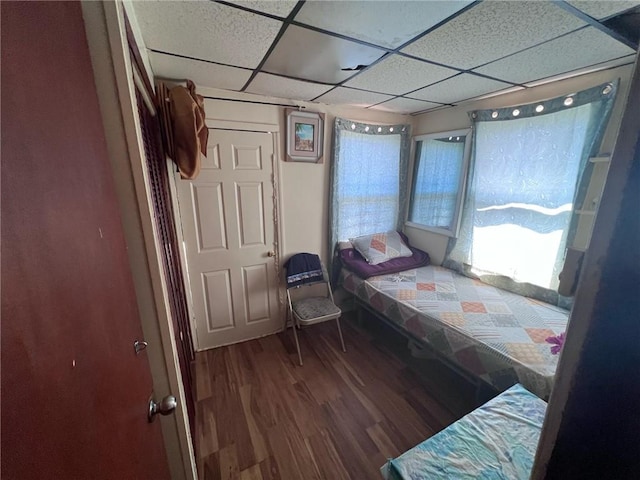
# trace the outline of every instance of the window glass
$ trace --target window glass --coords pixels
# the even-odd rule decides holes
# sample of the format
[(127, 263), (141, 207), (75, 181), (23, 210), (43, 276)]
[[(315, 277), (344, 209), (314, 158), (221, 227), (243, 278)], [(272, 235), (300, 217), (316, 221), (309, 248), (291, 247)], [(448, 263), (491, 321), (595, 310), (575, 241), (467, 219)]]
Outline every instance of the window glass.
[(416, 141), (413, 185), (408, 220), (412, 223), (451, 235), (456, 234), (466, 160), (466, 131), (448, 133), (418, 137)]

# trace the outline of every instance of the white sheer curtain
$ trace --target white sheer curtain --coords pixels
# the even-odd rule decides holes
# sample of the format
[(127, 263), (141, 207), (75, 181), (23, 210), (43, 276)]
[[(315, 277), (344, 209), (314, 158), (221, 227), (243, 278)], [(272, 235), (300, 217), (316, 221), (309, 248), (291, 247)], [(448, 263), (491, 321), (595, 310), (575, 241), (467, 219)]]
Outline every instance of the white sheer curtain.
[(516, 108), (472, 112), (476, 115), (472, 164), (459, 238), (454, 241), (445, 265), (526, 295), (557, 302), (558, 275), (562, 268), (565, 248), (574, 217), (579, 188), (589, 181), (580, 181), (591, 152), (596, 151), (615, 96), (615, 85), (607, 84), (565, 97)]
[(342, 119), (336, 119), (335, 140), (331, 192), (331, 248), (339, 241), (367, 234), (397, 229), (403, 212), (406, 195), (406, 183), (409, 143), (409, 130), (407, 125), (380, 126), (363, 124)]
[(338, 239), (343, 240), (362, 235), (395, 229), (398, 220), (399, 190), (400, 135), (371, 136), (354, 132), (345, 131), (342, 133), (340, 155), (337, 174), (340, 178), (337, 193), (340, 199), (338, 211)]
[(461, 174), (464, 161), (464, 136), (461, 141), (448, 141), (441, 139), (431, 139), (418, 142), (416, 155), (417, 167), (415, 177), (413, 182), (414, 186), (409, 217), (409, 221), (431, 227), (451, 229), (455, 213)]
[(572, 214), (582, 153), (592, 108), (591, 103), (576, 108), (541, 117), (493, 123), (480, 123), (477, 127), (475, 177), (474, 185), (475, 207), (473, 214), (472, 246), (470, 253), (471, 264), (477, 270), (507, 276), (518, 282), (524, 282), (546, 288), (557, 289), (559, 273), (562, 267), (562, 252)]

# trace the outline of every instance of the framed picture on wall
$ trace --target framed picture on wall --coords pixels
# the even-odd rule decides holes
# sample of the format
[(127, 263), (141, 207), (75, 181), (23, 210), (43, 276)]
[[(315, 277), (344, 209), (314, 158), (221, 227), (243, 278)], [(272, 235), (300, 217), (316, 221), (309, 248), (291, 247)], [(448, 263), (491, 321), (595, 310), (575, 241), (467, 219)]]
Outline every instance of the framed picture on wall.
[(321, 163), (323, 156), (323, 144), (324, 138), (323, 134), (324, 118), (324, 114), (316, 112), (308, 112), (291, 109), (286, 109), (287, 131), (286, 149), (288, 161), (292, 161), (314, 163)]

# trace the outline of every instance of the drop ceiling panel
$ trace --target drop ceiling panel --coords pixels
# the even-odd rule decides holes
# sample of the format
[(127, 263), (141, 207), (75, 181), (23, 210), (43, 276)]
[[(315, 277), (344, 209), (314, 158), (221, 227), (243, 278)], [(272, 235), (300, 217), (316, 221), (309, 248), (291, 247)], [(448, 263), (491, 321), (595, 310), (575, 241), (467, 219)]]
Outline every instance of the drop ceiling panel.
[(155, 76), (165, 78), (179, 80), (189, 79), (195, 82), (195, 85), (239, 91), (250, 77), (252, 72), (251, 70), (242, 69), (165, 55), (153, 52), (149, 52), (150, 62)]
[(286, 18), (295, 6), (297, 2), (296, 0), (260, 1), (261, 0), (253, 1), (244, 1), (226, 0), (231, 3), (235, 4), (258, 11), (274, 15), (279, 17)]
[(318, 1), (306, 2), (295, 18), (296, 21), (371, 43), (389, 48), (396, 48), (468, 5), (471, 1), (431, 1), (427, 2), (367, 1)]
[(317, 84), (295, 80), (263, 73), (259, 73), (252, 81), (246, 91), (252, 93), (283, 98), (302, 100), (310, 100), (326, 92), (334, 86)]
[(557, 75), (536, 80), (537, 81), (528, 82), (524, 84), (527, 87), (534, 87), (539, 85), (546, 84), (556, 81), (562, 80), (572, 76), (582, 75), (602, 70), (610, 69), (625, 65), (632, 65), (635, 60), (635, 54), (630, 55), (613, 60), (599, 63), (567, 73)]
[(475, 97), (463, 100), (459, 100), (456, 104), (458, 105), (462, 105), (480, 100), (508, 94), (523, 90), (525, 90), (525, 86), (514, 86), (505, 89), (492, 92), (485, 94), (479, 95)]
[(360, 64), (368, 65), (384, 54), (384, 50), (368, 47), (363, 45), (299, 27), (290, 25), (285, 32), (263, 67), (264, 71), (274, 73), (326, 83), (338, 83), (354, 75), (354, 71), (342, 71), (341, 69), (355, 66)]
[(393, 98), (392, 96), (342, 87), (337, 87), (337, 88), (327, 93), (316, 99), (317, 102), (328, 104), (346, 104), (363, 107), (367, 107)]
[(617, 41), (592, 27), (584, 29), (487, 65), (476, 70), (480, 73), (518, 83), (524, 83), (567, 72), (628, 55), (634, 53), (632, 49)]
[(640, 1), (618, 0), (594, 0), (586, 1), (582, 0), (580, 1), (569, 1), (568, 3), (594, 18), (599, 19), (603, 19), (617, 14), (634, 7), (640, 5)]
[(371, 107), (373, 109), (398, 113), (408, 114), (423, 111), (441, 106), (436, 103), (428, 102), (406, 98), (398, 97), (391, 100), (375, 106)]
[(444, 103), (452, 103), (507, 88), (510, 84), (489, 79), (470, 74), (461, 74), (457, 76), (443, 81), (412, 93), (407, 96), (418, 99)]
[(539, 1), (485, 1), (460, 15), (444, 25), (404, 48), (401, 52), (463, 69), (470, 69), (548, 40), (586, 25), (586, 23), (552, 3)]
[(282, 22), (228, 6), (212, 2), (199, 2), (146, 1), (133, 3), (145, 44), (148, 48), (244, 67), (255, 68), (260, 62), (279, 31)]
[(389, 94), (400, 95), (441, 80), (459, 73), (455, 70), (449, 69), (398, 55), (391, 55), (379, 63), (345, 83), (346, 86), (375, 91)]

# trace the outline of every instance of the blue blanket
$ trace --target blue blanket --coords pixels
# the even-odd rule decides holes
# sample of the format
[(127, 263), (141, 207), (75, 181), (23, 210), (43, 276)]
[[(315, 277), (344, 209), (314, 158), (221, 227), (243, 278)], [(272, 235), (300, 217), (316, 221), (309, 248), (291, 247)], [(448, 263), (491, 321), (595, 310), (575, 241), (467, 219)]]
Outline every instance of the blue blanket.
[(285, 268), (287, 272), (287, 288), (291, 288), (299, 285), (323, 281), (324, 279), (322, 267), (320, 259), (318, 255), (309, 253), (299, 253), (292, 256), (285, 264)]
[(529, 480), (537, 445), (545, 415), (546, 403), (518, 384), (517, 384), (437, 434), (386, 464), (382, 470), (386, 478), (392, 480), (446, 480), (450, 479), (515, 480)]

